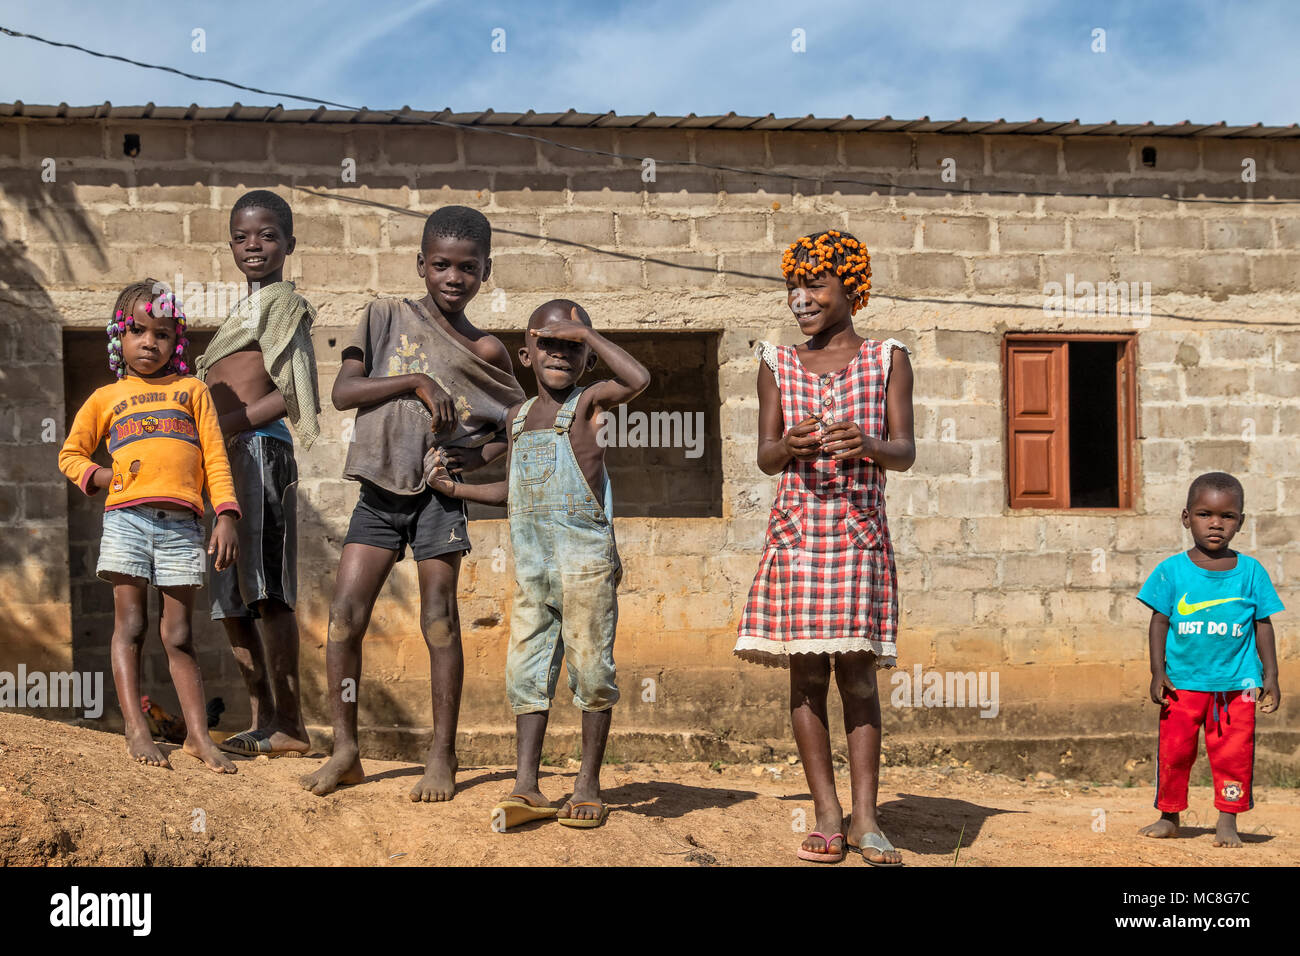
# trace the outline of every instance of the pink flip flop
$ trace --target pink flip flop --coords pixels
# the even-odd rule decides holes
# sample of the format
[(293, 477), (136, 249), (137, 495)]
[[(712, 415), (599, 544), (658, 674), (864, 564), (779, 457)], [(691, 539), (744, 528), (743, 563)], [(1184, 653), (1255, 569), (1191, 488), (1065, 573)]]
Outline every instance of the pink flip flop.
[(815, 831), (808, 835), (821, 838), (829, 851), (830, 845), (837, 838), (841, 840), (841, 849), (838, 854), (832, 852), (818, 852), (806, 850), (801, 846), (797, 852), (797, 857), (802, 860), (821, 863), (838, 863), (844, 859), (845, 852), (843, 848), (845, 841), (842, 833), (837, 833), (828, 838), (822, 833)]

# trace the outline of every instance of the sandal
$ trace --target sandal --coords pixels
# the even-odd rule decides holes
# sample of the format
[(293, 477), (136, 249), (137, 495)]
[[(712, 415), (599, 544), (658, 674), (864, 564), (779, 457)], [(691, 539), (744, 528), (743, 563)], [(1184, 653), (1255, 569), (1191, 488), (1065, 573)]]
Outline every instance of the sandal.
[(903, 865), (901, 860), (896, 862), (882, 861), (874, 861), (866, 855), (866, 850), (874, 850), (881, 853), (897, 850), (883, 834), (873, 832), (866, 834), (861, 845), (848, 844), (849, 848), (859, 853), (868, 864), (877, 867), (897, 867)]
[[(836, 833), (829, 837), (819, 831), (814, 831), (808, 836), (821, 838), (826, 848), (824, 852), (806, 850), (801, 845), (797, 852), (797, 857), (801, 860), (822, 863), (839, 863), (844, 859), (845, 853), (844, 847), (845, 841), (842, 833)], [(841, 839), (841, 847), (837, 853), (829, 848), (835, 839)]]

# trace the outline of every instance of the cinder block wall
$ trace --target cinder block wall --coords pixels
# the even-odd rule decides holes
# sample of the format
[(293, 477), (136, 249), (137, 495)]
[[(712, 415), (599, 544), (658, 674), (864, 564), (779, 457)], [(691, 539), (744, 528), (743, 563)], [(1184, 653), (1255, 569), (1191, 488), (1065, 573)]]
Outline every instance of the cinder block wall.
[[(615, 525), (627, 568), (617, 656), (625, 695), (618, 722), (624, 728), (706, 731), (744, 741), (787, 736), (785, 675), (732, 662), (734, 628), (753, 576), (775, 483), (755, 467), (757, 340), (796, 341), (778, 274), (779, 251), (798, 234), (833, 226), (861, 237), (873, 252), (873, 302), (857, 319), (862, 334), (908, 342), (916, 371), (917, 467), (889, 481), (888, 502), (902, 589), (901, 665), (1000, 672), (1001, 714), (985, 721), (970, 709), (885, 708), (891, 730), (1000, 737), (1147, 730), (1145, 613), (1132, 595), (1159, 559), (1187, 543), (1177, 518), (1188, 480), (1205, 469), (1231, 469), (1245, 482), (1249, 520), (1238, 544), (1264, 562), (1289, 606), (1300, 596), (1300, 458), (1295, 440), (1300, 418), (1300, 203), (1240, 206), (1192, 200), (1254, 196), (1300, 200), (1300, 141), (699, 131), (539, 130), (562, 142), (656, 159), (655, 182), (642, 182), (642, 165), (484, 133), (402, 126), (15, 120), (0, 124), (0, 358), (0, 642), (0, 667), (22, 660), (70, 661), (67, 496), (54, 461), (72, 409), (64, 409), (60, 330), (100, 328), (118, 287), (142, 275), (211, 283), (239, 280), (224, 244), (229, 206), (247, 188), (274, 188), (294, 205), (299, 243), (288, 273), (321, 311), (315, 337), (324, 395), (337, 371), (341, 344), (371, 295), (422, 294), (414, 263), (424, 213), (449, 202), (480, 207), (495, 226), (493, 275), (470, 314), (486, 328), (517, 333), (536, 304), (559, 294), (582, 300), (603, 331), (718, 334), (716, 419), (723, 477), (720, 517), (623, 517)], [(1130, 318), (1045, 316), (1044, 284), (1079, 280), (1151, 283), (1153, 320), (1138, 332), (1137, 507), (1125, 512), (1013, 512), (1006, 508), (1001, 337), (1012, 331), (1131, 331)], [(312, 722), (327, 723), (322, 684), (328, 599), (356, 487), (340, 479), (345, 418), (326, 405), (321, 441), (300, 458), (304, 677)], [(477, 520), (460, 590), (467, 670), (462, 723), (471, 728), (509, 725), (501, 680), (512, 577), (504, 521)], [(401, 563), (376, 611), (366, 647), (362, 721), (374, 727), (427, 727), (430, 716), (414, 566)], [(1284, 686), (1300, 677), (1295, 629), (1279, 616)], [(238, 720), (245, 705), (229, 665), (210, 678)], [(758, 176), (669, 165), (683, 159), (760, 169)], [(225, 652), (220, 633), (199, 615), (200, 639), (216, 658)], [(953, 159), (957, 186), (978, 194), (945, 193), (941, 172)], [(141, 155), (123, 157), (122, 136), (140, 133)], [(40, 422), (57, 420), (57, 443), (42, 442)], [(556, 725), (571, 726), (577, 711), (561, 700)], [(1100, 197), (1026, 196), (1023, 192), (1100, 192)], [(1258, 182), (1242, 182), (1242, 159), (1254, 159)], [(41, 163), (53, 157), (57, 180), (42, 182)], [(1273, 726), (1297, 725), (1291, 702)], [(1156, 167), (1141, 164), (1144, 146), (1157, 148)], [(346, 159), (355, 160), (356, 182), (340, 178)]]

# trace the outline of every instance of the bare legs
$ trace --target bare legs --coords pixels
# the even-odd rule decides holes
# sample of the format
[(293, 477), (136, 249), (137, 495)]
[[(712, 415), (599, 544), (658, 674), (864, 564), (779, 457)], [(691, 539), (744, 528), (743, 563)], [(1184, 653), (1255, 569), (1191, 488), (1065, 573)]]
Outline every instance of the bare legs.
[(409, 793), (411, 801), (438, 802), (452, 799), (455, 788), (455, 775), (458, 768), (455, 745), (464, 670), (463, 654), (457, 605), (457, 587), (461, 553), (457, 552), (418, 562), (421, 599), (421, 627), (430, 658), (430, 677), (434, 725), (432, 738), (426, 757), (426, 772)]
[[(343, 548), (330, 615), (326, 668), (334, 736), (333, 755), (319, 770), (300, 779), (301, 786), (320, 796), (334, 791), (339, 785), (359, 783), (364, 779), (357, 739), (357, 703), (362, 661), (361, 646), (377, 598), (397, 558), (395, 551), (353, 542)], [(456, 604), (456, 592), (461, 556), (460, 552), (418, 562), (421, 597), (421, 626), (429, 653), (434, 732), (426, 758), (426, 772), (410, 793), (412, 801), (439, 801), (453, 798), (456, 772), (455, 740), (463, 679), (463, 655)]]
[[(115, 685), (123, 715), (128, 752), (135, 761), (154, 766), (169, 767), (169, 763), (153, 742), (139, 705), (139, 671), (144, 638), (147, 627), (147, 583), (144, 579), (121, 575), (114, 575), (115, 627), (110, 647)], [(218, 750), (208, 735), (202, 680), (194, 652), (191, 629), (191, 618), (196, 592), (196, 587), (161, 587), (162, 607), (160, 634), (168, 657), (169, 669), (187, 727), (183, 750), (201, 760), (215, 773), (236, 773), (233, 763)]]
[(301, 778), (300, 785), (317, 795), (328, 794), (344, 784), (360, 783), (364, 778), (357, 741), (357, 702), (361, 668), (361, 645), (378, 594), (396, 560), (397, 552), (358, 543), (350, 543), (343, 547), (330, 614), (326, 660), (327, 686), (334, 737), (332, 756), (317, 771)]
[(226, 618), (223, 623), (237, 663), (249, 692), (252, 714), (251, 730), (261, 731), (269, 736), (273, 753), (306, 753), (311, 747), (301, 712), (298, 660), (299, 656), (299, 632), (295, 612), (280, 601), (269, 599), (259, 602), (260, 624), (252, 617)]
[(516, 716), (517, 767), (515, 785), (510, 793), (525, 796), (532, 805), (550, 805), (550, 800), (540, 790), (538, 778), (543, 740), (549, 717), (549, 711), (540, 711)]
[[(612, 718), (612, 708), (601, 711), (593, 712), (584, 711), (582, 715), (582, 761), (572, 796), (568, 802), (568, 810), (562, 808), (558, 816), (580, 820), (595, 819), (601, 815), (603, 808), (600, 796), (599, 777)], [(594, 806), (575, 806), (580, 803), (597, 804)]]
[[(881, 718), (873, 655), (864, 653), (836, 656), (836, 681), (842, 701), (849, 752), (852, 799), (852, 827), (847, 835), (850, 842), (858, 846), (867, 833), (880, 833), (876, 807), (879, 779), (879, 762), (881, 743)], [(832, 763), (826, 702), (829, 689), (831, 663), (829, 655), (795, 654), (790, 657), (791, 685), (791, 717), (796, 741), (814, 804), (816, 823), (815, 829), (829, 838), (844, 828), (842, 810), (836, 790)], [(819, 837), (810, 836), (802, 843), (805, 851), (838, 854), (837, 840), (828, 847)], [(898, 852), (867, 850), (873, 862), (892, 863), (902, 859)]]
[(147, 629), (147, 582), (142, 578), (114, 575), (115, 621), (110, 650), (115, 687), (124, 722), (127, 748), (131, 759), (151, 766), (170, 767), (169, 763), (154, 742), (140, 707), (139, 676), (144, 637)]

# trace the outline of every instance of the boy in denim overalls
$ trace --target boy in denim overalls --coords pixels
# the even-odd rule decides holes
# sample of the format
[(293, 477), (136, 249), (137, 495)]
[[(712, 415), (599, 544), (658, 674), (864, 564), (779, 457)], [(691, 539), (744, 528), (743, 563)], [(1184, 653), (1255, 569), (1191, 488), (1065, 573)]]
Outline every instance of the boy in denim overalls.
[[(612, 529), (612, 496), (599, 435), (602, 413), (634, 398), (649, 385), (649, 372), (629, 354), (594, 330), (585, 311), (570, 300), (554, 300), (539, 307), (529, 319), (526, 344), (519, 352), (520, 363), (536, 372), (539, 395), (516, 408), (510, 437), (508, 481), (474, 487), (451, 479), (445, 457), (436, 450), (429, 457), (429, 484), (442, 494), (488, 504), (507, 504), (517, 580), (507, 661), (507, 693), (517, 720), (517, 779), (511, 795), (493, 810), (492, 825), (498, 830), (539, 818), (558, 817), (563, 825), (587, 828), (601, 825), (609, 813), (599, 796), (599, 777), (613, 706), (619, 700), (612, 652), (617, 619), (617, 586), (623, 574)], [(566, 661), (575, 703), (582, 711), (583, 760), (572, 797), (557, 809), (538, 789), (541, 749), (562, 658)], [(578, 379), (601, 359), (614, 377), (577, 388)]]

